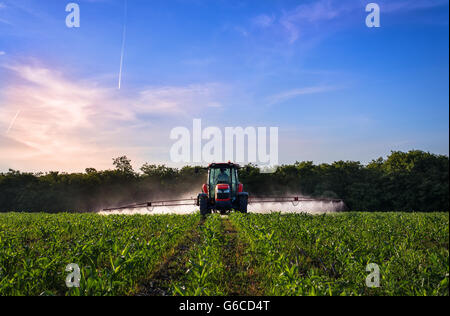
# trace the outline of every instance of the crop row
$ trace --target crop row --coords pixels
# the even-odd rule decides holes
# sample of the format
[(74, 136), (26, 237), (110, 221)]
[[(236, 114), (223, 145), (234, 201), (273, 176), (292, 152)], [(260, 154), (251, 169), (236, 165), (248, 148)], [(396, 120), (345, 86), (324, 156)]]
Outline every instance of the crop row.
[(226, 278), (225, 264), (223, 258), (223, 251), (225, 247), (225, 237), (223, 231), (222, 221), (219, 215), (211, 215), (206, 219), (205, 224), (199, 227), (200, 238), (200, 242), (193, 246), (189, 254), (189, 258), (186, 267), (186, 273), (183, 279), (174, 286), (173, 295), (190, 296), (211, 296), (226, 295), (224, 282)]
[[(359, 213), (316, 216), (302, 214), (293, 214), (249, 215), (233, 214), (230, 219), (238, 227), (241, 237), (249, 243), (246, 259), (249, 265), (254, 267), (265, 294), (270, 295), (448, 295), (449, 287), (449, 214)], [(371, 288), (367, 286), (366, 280), (370, 272), (365, 271), (369, 264), (375, 264), (379, 267), (380, 287)]]
[[(133, 294), (141, 280), (148, 276), (166, 252), (175, 245), (186, 233), (198, 224), (200, 217), (195, 215), (185, 216), (166, 215), (156, 216), (102, 216), (94, 214), (84, 214), (80, 215), (68, 214), (51, 215), (43, 214), (23, 214), (11, 213), (0, 215), (0, 295), (112, 295)], [(66, 284), (67, 273), (65, 268), (71, 263), (78, 265), (81, 275), (79, 287), (68, 288)]]

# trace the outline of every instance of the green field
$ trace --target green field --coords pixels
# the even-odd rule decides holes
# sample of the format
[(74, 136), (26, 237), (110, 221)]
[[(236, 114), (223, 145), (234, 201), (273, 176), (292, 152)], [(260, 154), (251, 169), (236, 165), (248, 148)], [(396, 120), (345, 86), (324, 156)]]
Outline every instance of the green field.
[[(140, 216), (102, 216), (94, 214), (28, 214), (9, 213), (0, 215), (0, 295), (258, 295), (449, 295), (449, 213), (349, 213), (316, 216), (301, 214), (242, 215), (236, 213), (226, 217), (214, 215), (202, 219), (199, 215), (178, 216), (174, 215)], [(76, 263), (81, 269), (80, 288), (67, 288), (66, 283), (66, 265)], [(366, 279), (370, 273), (365, 269), (369, 263), (378, 264), (380, 271), (380, 287), (370, 288), (366, 286)]]

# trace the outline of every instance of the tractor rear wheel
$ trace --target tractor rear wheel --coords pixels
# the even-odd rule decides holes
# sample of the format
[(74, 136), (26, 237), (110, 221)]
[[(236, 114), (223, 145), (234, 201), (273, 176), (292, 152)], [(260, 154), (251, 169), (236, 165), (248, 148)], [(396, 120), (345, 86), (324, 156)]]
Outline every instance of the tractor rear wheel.
[(202, 216), (207, 216), (205, 215), (211, 214), (211, 210), (208, 207), (208, 202), (207, 198), (203, 198), (205, 197), (201, 198), (200, 197), (199, 204), (200, 208), (200, 212)]
[(243, 195), (239, 197), (239, 211), (242, 213), (246, 214), (247, 212), (248, 201), (248, 197)]

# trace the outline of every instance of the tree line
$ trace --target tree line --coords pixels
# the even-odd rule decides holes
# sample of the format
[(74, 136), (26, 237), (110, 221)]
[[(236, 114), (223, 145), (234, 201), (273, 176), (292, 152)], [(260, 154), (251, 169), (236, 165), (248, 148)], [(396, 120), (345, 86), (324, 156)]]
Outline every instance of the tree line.
[[(344, 200), (348, 209), (354, 211), (449, 211), (449, 157), (415, 150), (408, 152), (393, 152), (386, 158), (379, 158), (366, 165), (352, 161), (340, 161), (329, 164), (315, 164), (311, 162), (297, 162), (293, 164), (280, 166), (275, 173), (268, 174), (262, 173), (255, 165), (249, 165), (239, 171), (240, 180), (245, 186), (245, 190), (255, 196), (297, 194), (320, 198), (339, 198)], [(158, 165), (144, 164), (137, 173), (128, 158), (125, 156), (113, 159), (114, 169), (99, 171), (93, 168), (86, 169), (84, 173), (62, 173), (58, 172), (38, 173), (28, 173), (12, 170), (6, 173), (0, 173), (0, 212), (92, 212), (104, 208), (157, 199), (172, 199), (180, 197), (195, 197), (206, 180), (206, 171), (189, 166), (179, 169)]]

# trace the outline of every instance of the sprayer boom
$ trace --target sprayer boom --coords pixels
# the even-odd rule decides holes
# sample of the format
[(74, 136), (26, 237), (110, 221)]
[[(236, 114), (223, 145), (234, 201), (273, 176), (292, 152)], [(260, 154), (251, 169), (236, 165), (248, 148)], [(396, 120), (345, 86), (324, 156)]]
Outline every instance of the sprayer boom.
[[(248, 204), (280, 203), (291, 203), (296, 206), (303, 202), (341, 203), (344, 201), (340, 199), (313, 198), (307, 197), (291, 196), (287, 197), (275, 196), (257, 196), (253, 197), (248, 197)], [(134, 209), (140, 209), (144, 208), (151, 209), (161, 207), (195, 206), (200, 204), (199, 198), (189, 198), (187, 199), (168, 200), (162, 201), (153, 201), (149, 202), (132, 204), (114, 208), (108, 208), (102, 210), (104, 211), (116, 211)]]

